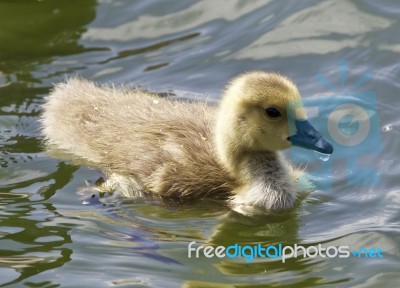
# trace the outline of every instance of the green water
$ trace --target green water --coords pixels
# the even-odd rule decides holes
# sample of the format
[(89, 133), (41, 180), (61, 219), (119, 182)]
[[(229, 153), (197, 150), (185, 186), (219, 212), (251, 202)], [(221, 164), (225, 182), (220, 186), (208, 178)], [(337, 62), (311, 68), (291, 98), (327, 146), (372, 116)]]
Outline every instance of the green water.
[[(0, 287), (283, 287), (399, 287), (400, 283), (400, 179), (399, 151), (400, 119), (398, 112), (400, 84), (400, 5), (395, 1), (206, 1), (41, 0), (0, 1)], [(370, 150), (356, 149), (349, 155), (332, 159), (325, 164), (316, 160), (309, 165), (311, 169), (325, 171), (314, 180), (321, 185), (292, 212), (281, 216), (244, 217), (207, 201), (179, 208), (141, 199), (130, 201), (109, 198), (85, 204), (76, 192), (88, 181), (96, 181), (102, 173), (92, 168), (50, 158), (43, 152), (38, 120), (44, 97), (54, 84), (75, 73), (99, 83), (124, 83), (131, 86), (140, 85), (152, 90), (175, 93), (179, 97), (200, 97), (216, 101), (224, 85), (232, 76), (252, 68), (279, 71), (293, 78), (305, 99), (327, 95), (362, 93), (369, 90), (376, 99), (371, 110), (379, 119)], [(205, 245), (298, 245), (348, 246), (352, 249), (380, 247), (385, 257), (367, 258), (350, 257), (346, 258), (299, 257), (286, 260), (258, 258), (248, 263), (242, 258), (188, 258), (187, 245), (193, 241)], [(368, 73), (372, 76), (360, 85), (354, 85)], [(363, 173), (362, 167), (370, 167), (374, 173)]]

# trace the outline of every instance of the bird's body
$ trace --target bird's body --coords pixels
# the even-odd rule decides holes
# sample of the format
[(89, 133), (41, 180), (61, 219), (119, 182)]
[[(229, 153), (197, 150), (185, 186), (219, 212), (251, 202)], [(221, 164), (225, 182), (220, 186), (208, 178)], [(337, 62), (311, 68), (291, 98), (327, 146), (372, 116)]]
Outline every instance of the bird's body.
[[(140, 90), (98, 86), (88, 81), (77, 78), (69, 79), (66, 83), (58, 84), (47, 99), (42, 118), (42, 126), (47, 144), (84, 159), (117, 179), (124, 195), (130, 197), (148, 193), (184, 201), (208, 197), (227, 200), (233, 206), (255, 206), (270, 210), (285, 210), (293, 207), (296, 198), (293, 171), (283, 160), (278, 150), (289, 147), (287, 122), (284, 118), (281, 123), (265, 116), (265, 109), (270, 106), (284, 111), (287, 100), (300, 98), (297, 88), (287, 79), (279, 75), (262, 72), (252, 72), (234, 80), (227, 89), (219, 108), (205, 103), (187, 102), (165, 98)], [(248, 89), (249, 98), (242, 92)], [(257, 91), (257, 85), (265, 84)], [(270, 93), (275, 93), (274, 97), (270, 98)], [(285, 97), (283, 102), (279, 97)]]

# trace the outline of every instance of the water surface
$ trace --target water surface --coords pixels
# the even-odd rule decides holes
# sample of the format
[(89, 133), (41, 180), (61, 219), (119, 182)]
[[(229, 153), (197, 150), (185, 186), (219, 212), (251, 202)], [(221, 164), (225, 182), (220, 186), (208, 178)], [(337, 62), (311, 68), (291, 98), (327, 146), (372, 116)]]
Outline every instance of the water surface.
[[(400, 189), (398, 152), (400, 131), (399, 102), (400, 56), (399, 17), (400, 7), (397, 1), (275, 1), (165, 1), (82, 0), (78, 3), (64, 0), (2, 1), (0, 5), (0, 240), (0, 287), (277, 287), (283, 285), (290, 287), (398, 287), (400, 282), (399, 269)], [(101, 173), (92, 168), (50, 158), (43, 151), (38, 121), (41, 106), (54, 83), (76, 74), (101, 83), (123, 83), (163, 92), (172, 92), (181, 97), (198, 97), (216, 102), (224, 85), (232, 76), (250, 69), (274, 70), (290, 76), (297, 83), (305, 100), (328, 95), (350, 95), (372, 91), (377, 103), (371, 108), (379, 117), (379, 137), (374, 137), (375, 149), (352, 158), (334, 158), (324, 164), (316, 159), (310, 165), (311, 169), (326, 171), (315, 179), (321, 186), (292, 212), (278, 217), (244, 217), (207, 202), (186, 207), (173, 207), (152, 201), (94, 200), (86, 205), (76, 193), (85, 183), (99, 178)], [(248, 264), (243, 259), (213, 258), (187, 259), (187, 246), (190, 241), (214, 245), (293, 244), (379, 248), (384, 250), (384, 258), (293, 258), (283, 263), (277, 259), (257, 259)], [(363, 174), (361, 167), (370, 167), (375, 174)], [(379, 175), (378, 182), (372, 182), (372, 175)], [(368, 72), (371, 77), (359, 84)]]

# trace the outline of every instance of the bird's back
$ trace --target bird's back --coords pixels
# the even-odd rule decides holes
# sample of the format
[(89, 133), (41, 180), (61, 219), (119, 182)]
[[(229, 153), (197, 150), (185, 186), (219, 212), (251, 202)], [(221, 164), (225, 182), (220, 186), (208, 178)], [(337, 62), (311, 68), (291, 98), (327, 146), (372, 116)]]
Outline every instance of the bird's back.
[(202, 103), (190, 103), (162, 98), (144, 91), (109, 87), (99, 87), (88, 81), (79, 79), (70, 79), (65, 83), (57, 85), (44, 106), (42, 121), (43, 131), (48, 144), (87, 160), (105, 171), (138, 180), (145, 190), (168, 197), (184, 200), (210, 197), (223, 199), (230, 195), (236, 183), (218, 162), (214, 149), (213, 133), (215, 108)]

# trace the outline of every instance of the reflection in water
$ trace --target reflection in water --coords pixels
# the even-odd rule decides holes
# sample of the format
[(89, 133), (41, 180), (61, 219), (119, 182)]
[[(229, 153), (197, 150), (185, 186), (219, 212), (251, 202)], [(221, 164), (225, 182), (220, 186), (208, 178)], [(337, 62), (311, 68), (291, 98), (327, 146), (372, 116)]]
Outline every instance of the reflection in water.
[[(0, 231), (0, 286), (13, 285), (42, 272), (60, 267), (71, 260), (72, 250), (64, 245), (71, 243), (70, 228), (66, 226), (48, 224), (52, 219), (63, 217), (52, 204), (48, 202), (55, 192), (69, 182), (72, 174), (76, 169), (60, 164), (58, 168), (54, 167), (55, 161), (50, 161), (42, 155), (38, 130), (37, 116), (40, 108), (41, 96), (48, 92), (48, 88), (40, 84), (41, 80), (34, 73), (38, 66), (50, 62), (56, 56), (80, 53), (86, 50), (79, 42), (80, 36), (85, 30), (84, 26), (94, 18), (94, 8), (97, 3), (93, 0), (84, 0), (79, 2), (79, 9), (66, 1), (49, 0), (45, 1), (1, 1), (0, 6), (0, 26), (4, 28), (0, 34), (0, 183), (0, 217), (2, 224)], [(41, 287), (52, 284), (48, 281), (40, 283)], [(24, 282), (28, 285), (38, 285), (33, 282)]]
[(254, 11), (272, 1), (253, 1), (252, 3), (238, 0), (230, 1), (227, 3), (210, 0), (203, 0), (196, 3), (185, 9), (179, 9), (174, 13), (170, 13), (162, 15), (142, 15), (133, 21), (129, 21), (121, 25), (112, 28), (106, 27), (90, 27), (83, 35), (83, 39), (96, 40), (111, 40), (126, 41), (139, 38), (154, 38), (158, 37), (190, 30), (198, 27), (215, 20), (217, 15), (217, 20), (234, 21)]
[(24, 182), (20, 182), (14, 185), (20, 187), (14, 189), (9, 186), (0, 186), (0, 206), (2, 210), (0, 214), (0, 219), (4, 226), (8, 226), (6, 230), (0, 229), (0, 267), (6, 267), (14, 269), (18, 274), (17, 278), (7, 283), (8, 284), (18, 283), (22, 280), (47, 270), (59, 267), (70, 261), (72, 250), (62, 246), (72, 242), (69, 233), (70, 229), (66, 227), (52, 225), (48, 225), (47, 222), (51, 222), (53, 218), (63, 217), (52, 204), (45, 202), (54, 195), (57, 190), (65, 185), (71, 177), (64, 177), (77, 169), (62, 165), (57, 172), (62, 174), (51, 174), (41, 177), (42, 180), (53, 180), (49, 182), (44, 182), (45, 186), (38, 188), (37, 194), (18, 192), (16, 191), (24, 191), (23, 187), (27, 187), (33, 181), (37, 182), (39, 179), (28, 179)]
[[(179, 42), (189, 40), (195, 37), (199, 36), (199, 33), (192, 33), (192, 34), (179, 37), (170, 40), (164, 41), (148, 46), (134, 49), (126, 50), (118, 52), (118, 55), (102, 62), (99, 64), (104, 64), (110, 61), (127, 57), (138, 54), (151, 52), (173, 44)], [(148, 69), (150, 70), (154, 70), (154, 68), (152, 69)], [(166, 65), (162, 65), (161, 67), (162, 67)]]
[[(24, 3), (12, 1), (3, 1), (0, 5), (0, 26), (4, 27), (0, 36), (0, 65), (2, 82), (9, 83), (19, 82), (18, 86), (23, 83), (27, 84), (40, 82), (40, 79), (32, 75), (37, 66), (44, 63), (48, 63), (56, 56), (67, 55), (84, 52), (86, 49), (79, 44), (79, 40), (82, 33), (86, 30), (84, 26), (90, 22), (95, 17), (94, 10), (96, 2), (93, 0), (82, 0), (79, 5), (79, 9), (67, 1), (47, 0), (49, 1), (23, 1)], [(10, 100), (12, 94), (20, 94), (15, 92), (7, 95)], [(4, 96), (0, 94), (0, 98), (4, 101)]]
[[(235, 58), (240, 59), (246, 58), (257, 59), (263, 59), (266, 57), (284, 57), (302, 54), (325, 54), (338, 51), (347, 47), (355, 47), (359, 45), (360, 37), (365, 37), (370, 32), (374, 32), (380, 29), (388, 28), (393, 22), (382, 17), (379, 17), (359, 11), (353, 2), (347, 1), (338, 2), (333, 0), (320, 2), (308, 8), (299, 11), (287, 18), (272, 30), (264, 34), (250, 45), (243, 49), (235, 53)], [(364, 41), (363, 45), (367, 46), (368, 42)]]
[[(226, 246), (237, 244), (242, 246), (260, 244), (264, 246), (281, 244), (291, 246), (302, 243), (297, 234), (298, 228), (297, 216), (294, 212), (289, 214), (270, 216), (260, 215), (256, 217), (248, 217), (230, 210), (222, 210), (219, 204), (206, 201), (183, 207), (166, 206), (159, 203), (136, 199), (138, 200), (119, 201), (112, 203), (108, 203), (95, 213), (73, 211), (73, 214), (86, 219), (100, 220), (99, 225), (96, 229), (109, 241), (108, 245), (113, 246), (114, 252), (117, 247), (126, 253), (143, 256), (149, 260), (155, 260), (154, 265), (161, 268), (165, 264), (169, 264), (176, 271), (180, 271), (186, 267), (195, 267), (189, 280), (183, 281), (183, 287), (231, 287), (235, 285), (242, 287), (251, 287), (235, 280), (239, 277), (258, 277), (257, 281), (252, 281), (252, 287), (258, 283), (262, 287), (262, 283), (272, 282), (277, 284), (292, 283), (287, 273), (291, 274), (295, 271), (299, 271), (299, 276), (307, 274), (307, 278), (295, 283), (301, 287), (311, 287), (328, 284), (345, 283), (351, 279), (344, 277), (338, 277), (334, 280), (330, 280), (324, 277), (312, 275), (313, 267), (322, 263), (322, 259), (309, 259), (301, 257), (289, 259), (284, 263), (279, 259), (255, 259), (248, 265), (243, 258), (231, 260), (227, 258), (220, 259), (216, 258), (187, 258), (187, 246), (192, 241), (196, 241), (197, 245)], [(163, 256), (159, 252), (165, 253), (172, 242), (184, 247), (180, 252)], [(305, 243), (304, 246), (315, 245), (315, 243)], [(114, 280), (118, 282), (123, 280)]]

